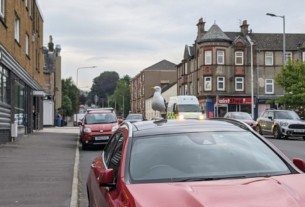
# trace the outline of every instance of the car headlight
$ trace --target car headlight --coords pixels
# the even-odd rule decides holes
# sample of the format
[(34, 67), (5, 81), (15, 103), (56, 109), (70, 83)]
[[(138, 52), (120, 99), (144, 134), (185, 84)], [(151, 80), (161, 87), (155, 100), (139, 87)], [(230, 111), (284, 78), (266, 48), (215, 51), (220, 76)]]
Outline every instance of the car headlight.
[(84, 128), (83, 132), (84, 131), (86, 133), (90, 133), (92, 131), (91, 128)]
[(283, 126), (284, 127), (288, 126), (288, 122), (279, 122), (280, 126)]
[(116, 131), (118, 129), (118, 125), (116, 125), (112, 127), (112, 132)]
[(198, 118), (199, 120), (203, 120), (204, 118), (203, 114), (200, 114)]
[(180, 114), (179, 113), (177, 117), (179, 121), (180, 120), (183, 120), (184, 119), (184, 115)]

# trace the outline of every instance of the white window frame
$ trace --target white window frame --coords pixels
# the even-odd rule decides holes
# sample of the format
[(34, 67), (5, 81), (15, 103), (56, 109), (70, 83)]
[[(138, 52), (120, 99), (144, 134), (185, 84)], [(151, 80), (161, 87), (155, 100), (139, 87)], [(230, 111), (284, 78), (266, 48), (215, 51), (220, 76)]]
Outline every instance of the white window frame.
[(19, 44), (20, 40), (20, 18), (17, 16), (15, 16), (14, 27), (14, 37), (15, 39)]
[(292, 60), (292, 52), (287, 52), (286, 50), (285, 55), (285, 60), (286, 64), (289, 60)]
[(188, 95), (188, 91), (187, 93), (188, 89), (188, 85), (186, 83), (184, 86), (184, 95)]
[(266, 53), (265, 51), (265, 65), (273, 65), (273, 52), (271, 52), (267, 51)]
[(211, 65), (212, 63), (212, 51), (210, 50), (208, 50), (204, 52), (205, 56), (205, 65)]
[(24, 0), (26, 8), (27, 6), (28, 8), (28, 0)]
[(244, 91), (244, 77), (235, 77), (235, 91)]
[(222, 65), (224, 65), (225, 64), (224, 59), (224, 53), (225, 55), (224, 50), (217, 50), (217, 64)]
[(3, 18), (4, 18), (4, 14), (5, 10), (4, 6), (5, 4), (5, 0), (0, 0), (0, 17)]
[(305, 52), (302, 52), (302, 61), (305, 62)]
[(188, 74), (188, 62), (185, 62), (184, 65), (184, 74)]
[(26, 32), (25, 43), (25, 51), (26, 55), (29, 55), (29, 45), (30, 39), (29, 41), (29, 36)]
[[(224, 76), (221, 76), (217, 77), (217, 91), (225, 91), (225, 77)], [(222, 88), (221, 86), (222, 84)]]
[(244, 63), (244, 52), (242, 51), (235, 51), (235, 65), (243, 65)]
[[(265, 79), (265, 94), (274, 94), (274, 80), (272, 79)], [(268, 89), (271, 85), (271, 90), (268, 90)]]
[(204, 91), (212, 91), (212, 76), (207, 76), (205, 77), (204, 78)]

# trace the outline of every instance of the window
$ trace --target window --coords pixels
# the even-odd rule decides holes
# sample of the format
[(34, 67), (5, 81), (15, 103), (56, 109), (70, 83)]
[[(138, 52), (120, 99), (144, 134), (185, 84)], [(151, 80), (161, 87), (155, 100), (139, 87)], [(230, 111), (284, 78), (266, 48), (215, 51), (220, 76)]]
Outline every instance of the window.
[(223, 77), (217, 77), (217, 90), (220, 91), (224, 91), (225, 89), (225, 78)]
[(235, 77), (235, 91), (244, 91), (244, 77)]
[(188, 63), (186, 61), (184, 64), (184, 74), (188, 74)]
[(205, 65), (211, 65), (212, 63), (212, 51), (205, 51)]
[(243, 59), (244, 53), (242, 51), (238, 51), (236, 52), (235, 53), (235, 65), (243, 65)]
[(266, 79), (265, 82), (265, 94), (273, 94), (274, 92), (274, 83), (273, 79)]
[(305, 52), (302, 52), (302, 61), (304, 61), (305, 63)]
[(2, 67), (0, 65), (0, 102), (9, 104), (9, 80), (8, 71)]
[(26, 39), (25, 44), (25, 51), (26, 55), (29, 55), (29, 36), (30, 35), (26, 34), (26, 38), (25, 41)]
[(292, 58), (292, 52), (286, 52), (285, 55), (286, 53), (285, 58), (286, 63), (290, 60), (291, 62)]
[(210, 76), (208, 77), (204, 77), (204, 90), (207, 91), (211, 91), (212, 89), (212, 77)]
[(27, 6), (28, 8), (28, 0), (24, 0), (26, 8)]
[(224, 51), (222, 50), (218, 50), (217, 53), (217, 64), (224, 64)]
[(16, 41), (19, 42), (19, 37), (20, 33), (19, 35), (20, 31), (20, 20), (18, 16), (15, 17), (14, 30), (14, 36)]
[(4, 15), (4, 6), (5, 0), (0, 0), (0, 17), (2, 17), (3, 19)]
[(184, 95), (188, 95), (187, 89), (188, 91), (188, 86), (186, 85), (184, 85)]
[(265, 55), (265, 65), (273, 65), (273, 52), (266, 52)]

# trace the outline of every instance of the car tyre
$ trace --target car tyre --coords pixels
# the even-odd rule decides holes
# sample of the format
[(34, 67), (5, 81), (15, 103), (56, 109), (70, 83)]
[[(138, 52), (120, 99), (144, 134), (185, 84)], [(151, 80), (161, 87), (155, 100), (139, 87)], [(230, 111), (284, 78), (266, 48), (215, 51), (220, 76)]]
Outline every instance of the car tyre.
[(275, 126), (273, 130), (273, 134), (275, 139), (281, 139), (282, 135), (280, 131), (280, 128), (277, 126)]
[(260, 126), (261, 125), (257, 125), (256, 130), (260, 135), (263, 135), (262, 130)]
[(84, 143), (82, 143), (82, 150), (84, 150), (84, 151), (88, 149), (88, 146)]
[(305, 136), (303, 136), (303, 140), (305, 140)]

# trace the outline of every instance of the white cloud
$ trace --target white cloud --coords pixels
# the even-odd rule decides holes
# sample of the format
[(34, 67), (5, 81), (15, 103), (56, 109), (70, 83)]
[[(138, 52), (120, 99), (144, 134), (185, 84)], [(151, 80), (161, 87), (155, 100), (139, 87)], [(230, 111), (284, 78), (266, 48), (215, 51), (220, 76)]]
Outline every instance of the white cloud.
[(49, 35), (53, 35), (54, 44), (60, 44), (62, 48), (62, 78), (72, 77), (75, 81), (77, 67), (97, 65), (99, 69), (90, 69), (79, 72), (79, 84), (84, 86), (91, 85), (92, 79), (104, 71), (117, 71), (121, 77), (127, 74), (131, 76), (138, 74), (141, 70), (150, 66), (161, 60), (166, 59), (177, 64), (182, 60), (185, 44), (192, 45), (197, 35), (197, 22), (202, 16), (206, 21), (206, 31), (215, 21), (223, 31), (240, 31), (239, 27), (242, 20), (247, 20), (253, 32), (266, 33), (281, 33), (283, 29), (281, 18), (274, 18), (264, 15), (268, 12), (286, 16), (286, 33), (305, 33), (305, 26), (303, 9), (305, 5), (304, 0), (296, 0), (292, 2), (283, 0), (255, 1), (233, 0), (188, 0), (93, 0), (88, 1), (78, 0), (39, 0), (39, 4), (44, 20), (44, 44), (47, 45)]

